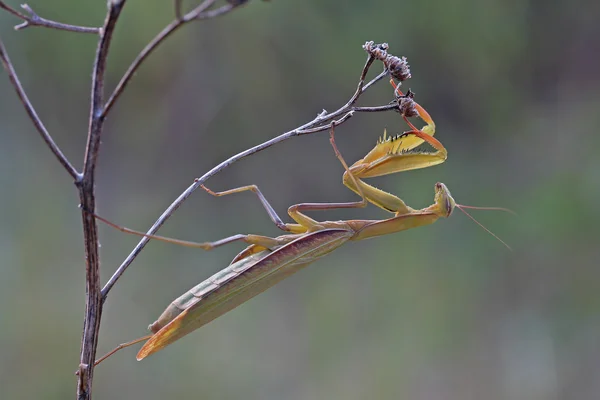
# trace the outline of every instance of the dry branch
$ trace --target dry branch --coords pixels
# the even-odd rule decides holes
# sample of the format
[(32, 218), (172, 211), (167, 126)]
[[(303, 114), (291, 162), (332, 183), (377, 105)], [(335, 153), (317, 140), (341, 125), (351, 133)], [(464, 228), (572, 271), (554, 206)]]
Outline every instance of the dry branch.
[[(5, 48), (0, 39), (0, 59), (17, 94), (27, 113), (41, 137), (63, 167), (74, 180), (78, 191), (82, 210), (95, 211), (95, 175), (105, 118), (127, 86), (134, 74), (151, 53), (175, 31), (189, 22), (217, 17), (228, 13), (245, 4), (249, 0), (227, 0), (224, 5), (215, 7), (216, 0), (205, 0), (187, 13), (182, 10), (182, 0), (173, 0), (175, 19), (153, 38), (134, 59), (106, 102), (104, 102), (105, 71), (113, 33), (126, 0), (107, 0), (108, 10), (101, 28), (65, 24), (42, 18), (28, 5), (21, 5), (26, 13), (15, 10), (0, 0), (0, 8), (24, 21), (14, 28), (18, 30), (33, 26), (37, 26), (76, 32), (98, 34), (99, 39), (93, 66), (89, 123), (83, 168), (81, 173), (74, 167), (56, 144), (28, 98)], [(405, 60), (387, 54), (387, 44), (377, 45), (368, 41), (363, 47), (369, 55), (361, 72), (356, 90), (349, 100), (337, 110), (329, 113), (324, 110), (312, 120), (292, 130), (237, 154), (224, 161), (197, 179), (166, 209), (149, 230), (147, 234), (154, 234), (194, 191), (208, 179), (239, 160), (293, 137), (328, 130), (331, 126), (342, 124), (358, 112), (380, 112), (399, 109), (397, 102), (375, 107), (362, 107), (355, 105), (363, 92), (390, 73), (397, 78), (400, 73), (410, 76)], [(77, 396), (79, 400), (91, 400), (97, 344), (103, 304), (114, 285), (148, 242), (147, 238), (142, 239), (101, 290), (99, 251), (96, 220), (90, 212), (82, 211), (86, 270), (86, 305), (78, 373)], [(383, 61), (384, 70), (369, 82), (364, 83), (369, 70), (375, 60)]]

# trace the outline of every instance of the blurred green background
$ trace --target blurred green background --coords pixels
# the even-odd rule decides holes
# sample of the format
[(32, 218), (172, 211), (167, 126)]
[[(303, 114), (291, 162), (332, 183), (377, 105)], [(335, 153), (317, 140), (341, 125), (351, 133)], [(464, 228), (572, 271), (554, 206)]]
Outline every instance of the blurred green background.
[[(473, 214), (515, 249), (512, 253), (460, 213), (428, 227), (349, 245), (145, 361), (135, 362), (135, 349), (124, 350), (97, 369), (94, 386), (95, 399), (534, 399), (597, 399), (600, 395), (600, 207), (600, 136), (600, 2), (467, 0), (447, 1), (254, 1), (226, 17), (189, 25), (174, 35), (143, 65), (108, 120), (99, 161), (97, 185), (99, 213), (131, 228), (145, 229), (196, 178), (229, 156), (311, 120), (321, 109), (335, 110), (351, 96), (366, 56), (360, 46), (366, 41), (389, 42), (392, 54), (408, 56), (414, 78), (406, 83), (437, 122), (438, 137), (449, 150), (449, 160), (441, 166), (370, 180), (419, 208), (432, 203), (434, 182), (445, 181), (459, 203), (511, 207), (519, 216), (484, 211)], [(84, 304), (84, 265), (78, 197), (71, 181), (39, 138), (2, 70), (0, 76), (0, 382), (2, 399), (64, 399), (74, 395)], [(14, 32), (15, 18), (0, 11), (0, 33), (30, 98), (57, 142), (76, 166), (81, 166), (87, 124), (91, 68), (96, 37), (37, 28)], [(146, 248), (111, 292), (104, 311), (99, 354), (144, 333), (171, 300), (225, 265), (243, 246), (234, 244), (208, 253), (154, 242)], [(206, 183), (215, 191), (255, 183), (283, 216), (290, 204), (311, 201), (349, 201), (357, 198), (341, 185), (342, 168), (334, 157), (325, 132), (291, 140), (238, 163)], [(217, 199), (198, 190), (160, 233), (190, 240), (213, 240), (237, 233), (280, 234), (250, 193)], [(107, 86), (111, 89), (139, 50), (172, 18), (171, 1), (128, 1), (118, 26), (110, 55)], [(394, 134), (404, 129), (396, 113), (357, 115), (337, 130), (338, 144), (349, 163), (367, 154), (385, 127)], [(33, 1), (29, 4), (45, 18), (98, 27), (104, 18), (105, 1)], [(138, 240), (101, 225), (102, 277), (105, 282)], [(389, 216), (373, 206), (363, 209), (316, 214), (318, 219), (381, 218)], [(364, 106), (389, 102), (391, 88), (383, 81), (360, 100)]]

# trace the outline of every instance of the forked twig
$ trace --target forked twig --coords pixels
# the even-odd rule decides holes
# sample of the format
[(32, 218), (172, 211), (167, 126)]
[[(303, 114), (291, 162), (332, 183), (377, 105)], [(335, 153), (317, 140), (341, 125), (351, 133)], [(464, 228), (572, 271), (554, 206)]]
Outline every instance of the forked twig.
[(154, 37), (142, 50), (134, 60), (126, 71), (107, 101), (102, 114), (104, 117), (108, 114), (143, 61), (169, 36), (184, 25), (195, 20), (213, 18), (227, 13), (242, 5), (240, 4), (234, 5), (228, 4), (213, 10), (208, 10), (217, 0), (206, 0), (188, 13), (181, 15), (181, 1), (174, 0), (174, 5), (176, 18)]
[(44, 141), (63, 167), (75, 181), (81, 180), (81, 176), (56, 144), (35, 110), (21, 84), (17, 74), (11, 62), (7, 52), (1, 39), (0, 40), (0, 59), (17, 94), (26, 111), (33, 123), (36, 129)]

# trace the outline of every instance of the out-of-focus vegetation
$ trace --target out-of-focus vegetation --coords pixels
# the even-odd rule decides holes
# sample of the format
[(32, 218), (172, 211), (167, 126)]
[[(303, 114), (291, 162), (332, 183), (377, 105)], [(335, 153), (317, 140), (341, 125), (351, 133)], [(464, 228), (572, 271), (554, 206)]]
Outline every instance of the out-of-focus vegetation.
[[(145, 229), (192, 180), (227, 157), (307, 121), (324, 108), (332, 110), (344, 103), (354, 90), (365, 56), (360, 46), (367, 40), (388, 41), (391, 53), (407, 56), (414, 76), (404, 87), (411, 87), (437, 123), (439, 138), (449, 150), (449, 160), (441, 166), (378, 179), (375, 183), (419, 208), (431, 203), (435, 181), (445, 181), (459, 203), (512, 207), (519, 217), (479, 211), (476, 217), (513, 246), (513, 254), (460, 213), (432, 226), (348, 246), (147, 360), (137, 363), (132, 349), (121, 352), (97, 369), (94, 386), (96, 399), (242, 399), (591, 399), (600, 396), (600, 241), (598, 201), (600, 194), (600, 31), (598, 2), (494, 1), (306, 1), (255, 2), (223, 18), (191, 25), (174, 35), (140, 70), (110, 117), (104, 137), (97, 179), (99, 213), (132, 228)], [(63, 399), (73, 395), (84, 304), (84, 270), (80, 216), (73, 184), (35, 132), (5, 75), (0, 74), (0, 398)], [(82, 162), (95, 36), (35, 28), (12, 32), (16, 19), (1, 12), (0, 32), (28, 93), (58, 144), (77, 166)], [(142, 333), (173, 298), (228, 263), (241, 246), (231, 245), (209, 253), (154, 242), (142, 253), (110, 295), (104, 311), (99, 354)], [(206, 183), (215, 190), (256, 183), (281, 215), (293, 203), (312, 201), (347, 201), (357, 198), (340, 184), (342, 171), (324, 133), (294, 139), (242, 161)], [(250, 193), (217, 199), (199, 191), (182, 207), (160, 233), (203, 242), (236, 233), (280, 234)], [(109, 59), (109, 88), (114, 85), (140, 48), (171, 19), (171, 1), (130, 1), (124, 10)], [(358, 115), (337, 130), (338, 145), (350, 163), (365, 155), (382, 131), (397, 132), (405, 128), (396, 114)], [(106, 9), (103, 2), (51, 1), (30, 3), (41, 16), (77, 24), (100, 26)], [(138, 240), (102, 226), (102, 279), (106, 280)], [(317, 214), (322, 219), (387, 217), (372, 205), (368, 209)], [(392, 91), (384, 81), (363, 98), (362, 104), (384, 104)]]

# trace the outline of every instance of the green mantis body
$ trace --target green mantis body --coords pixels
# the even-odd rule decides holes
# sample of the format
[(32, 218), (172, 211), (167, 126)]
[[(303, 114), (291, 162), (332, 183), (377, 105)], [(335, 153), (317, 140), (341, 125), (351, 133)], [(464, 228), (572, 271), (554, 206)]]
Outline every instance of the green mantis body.
[[(220, 196), (252, 190), (257, 195), (273, 222), (287, 234), (273, 238), (256, 235), (235, 235), (215, 242), (195, 243), (151, 236), (156, 239), (208, 250), (235, 241), (244, 241), (250, 245), (234, 258), (230, 265), (199, 284), (171, 303), (155, 323), (148, 326), (152, 334), (122, 345), (98, 361), (99, 362), (121, 348), (148, 339), (137, 355), (138, 360), (143, 359), (245, 302), (299, 270), (333, 251), (347, 242), (366, 239), (432, 224), (441, 217), (449, 217), (457, 205), (446, 186), (441, 183), (436, 183), (434, 203), (428, 207), (418, 210), (409, 207), (399, 198), (365, 183), (361, 179), (435, 165), (445, 161), (447, 154), (442, 144), (433, 137), (435, 126), (426, 111), (415, 102), (417, 115), (428, 124), (420, 131), (410, 124), (412, 130), (396, 137), (383, 136), (367, 156), (348, 167), (336, 147), (332, 127), (330, 140), (337, 157), (345, 168), (343, 183), (362, 197), (362, 201), (347, 203), (308, 203), (293, 205), (288, 210), (288, 214), (297, 223), (289, 224), (283, 223), (257, 187), (253, 185), (216, 193), (203, 186), (206, 191), (215, 196)], [(375, 220), (317, 221), (305, 215), (304, 211), (365, 207), (368, 201), (395, 215), (389, 219)], [(412, 150), (423, 142), (427, 142), (435, 150), (426, 152)], [(145, 234), (116, 226), (120, 230), (131, 233)], [(97, 217), (110, 225), (116, 225)]]

